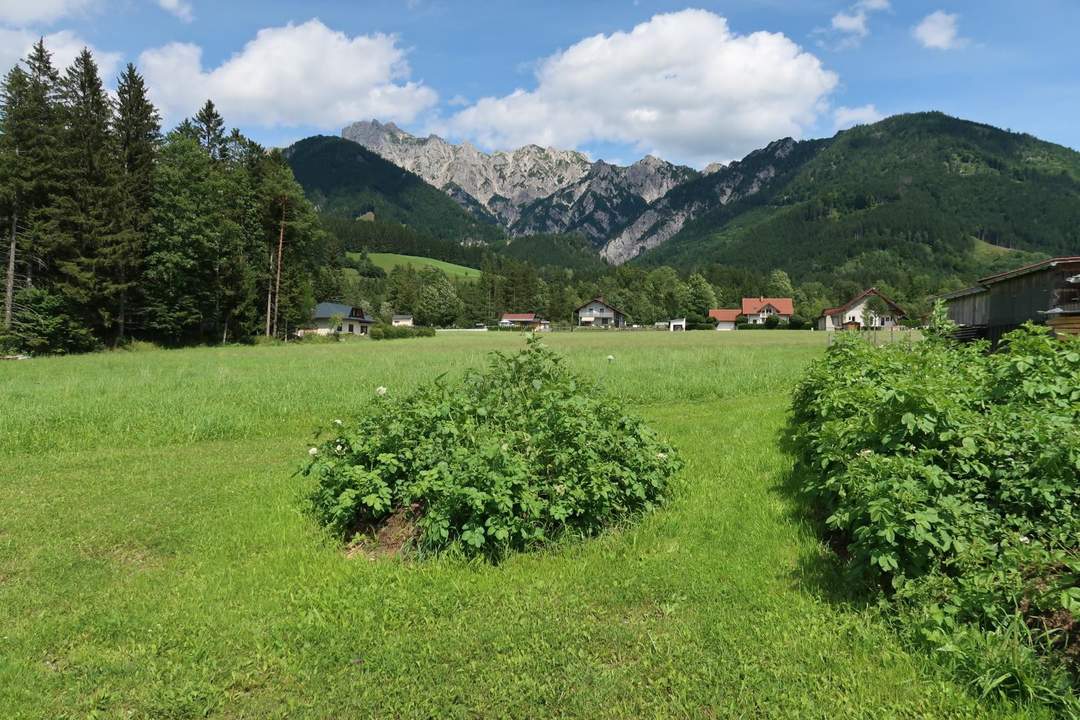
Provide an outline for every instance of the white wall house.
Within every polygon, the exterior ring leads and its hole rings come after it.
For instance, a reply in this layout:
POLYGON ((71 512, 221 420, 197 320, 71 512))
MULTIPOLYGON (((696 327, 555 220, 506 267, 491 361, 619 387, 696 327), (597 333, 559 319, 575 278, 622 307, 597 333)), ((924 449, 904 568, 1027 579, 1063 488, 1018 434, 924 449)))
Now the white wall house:
POLYGON ((737 323, 737 319, 741 313, 740 309, 719 308, 719 309, 709 309, 709 317, 716 321, 716 331, 731 331, 736 329, 737 323))
POLYGON ((307 334, 328 335, 336 333, 358 335, 367 335, 375 320, 364 314, 363 308, 358 308, 343 304, 326 302, 318 304, 313 312, 311 321, 307 327, 298 330, 297 334, 302 337, 307 334))
POLYGON ((841 306, 824 310, 817 321, 817 330, 832 331, 841 330, 846 327, 861 329, 884 329, 897 326, 905 314, 901 308, 883 295, 875 288, 870 288, 841 306), (888 312, 866 312, 866 308, 872 297, 878 297, 888 309, 888 312))
POLYGON ((392 326, 397 327, 412 327, 414 323, 412 315, 396 314, 392 316, 392 326))
POLYGON ((586 327, 606 327, 621 328, 626 326, 625 314, 605 301, 602 297, 597 297, 574 310, 575 325, 586 327))
POLYGON ((753 325, 765 324, 766 320, 772 316, 777 316, 781 322, 789 322, 794 312, 792 298, 774 298, 758 297, 756 298, 742 298, 741 314, 746 317, 746 322, 753 325))

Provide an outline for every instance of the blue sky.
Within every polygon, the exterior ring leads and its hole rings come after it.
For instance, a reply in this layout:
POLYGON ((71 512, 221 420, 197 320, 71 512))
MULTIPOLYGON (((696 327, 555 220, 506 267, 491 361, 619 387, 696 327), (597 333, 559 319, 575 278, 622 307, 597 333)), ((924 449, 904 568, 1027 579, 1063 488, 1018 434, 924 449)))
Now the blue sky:
POLYGON ((110 73, 122 62, 137 62, 170 124, 191 113, 206 96, 215 98, 230 124, 268 145, 283 144, 316 132, 335 133, 349 120, 377 117, 421 134, 432 131, 491 150, 530 142, 582 149, 591 156, 626 163, 649 152, 692 165, 737 158, 779 136, 813 137, 833 134, 838 127, 895 113, 931 109, 1010 128, 1080 149, 1080 3, 1073 0, 986 1, 822 0, 733 0, 688 4, 663 0, 568 2, 457 2, 450 0, 373 0, 369 2, 264 2, 181 0, 0 0, 0 61, 9 66, 33 37, 45 35, 61 61, 88 43, 110 73))

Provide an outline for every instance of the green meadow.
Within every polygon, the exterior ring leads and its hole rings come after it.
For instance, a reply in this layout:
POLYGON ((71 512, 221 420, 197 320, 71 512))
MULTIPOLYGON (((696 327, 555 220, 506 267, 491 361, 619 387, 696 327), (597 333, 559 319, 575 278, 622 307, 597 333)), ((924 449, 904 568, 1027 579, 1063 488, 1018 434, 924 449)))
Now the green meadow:
POLYGON ((788 489, 791 461, 779 447, 791 389, 806 364, 824 351, 824 334, 776 331, 721 333, 558 333, 546 338, 582 374, 601 380, 667 436, 687 460, 670 504, 640 522, 493 565, 448 558, 419 561, 351 558, 301 510, 306 480, 296 475, 316 428, 362 408, 380 385, 397 394, 446 372, 456 376, 494 349, 516 350, 524 341, 515 333, 447 333, 428 339, 121 352, 0 364, 0 718, 485 718, 489 717, 678 718, 939 718, 1040 717, 1037 710, 983 703, 922 654, 909 652, 861 595, 846 590, 837 562, 817 539, 788 489))
POLYGON ((445 273, 450 278, 479 278, 481 270, 431 258, 391 253, 369 253, 368 257, 374 265, 389 273, 396 266, 411 267, 417 270, 427 267, 435 268, 445 273))

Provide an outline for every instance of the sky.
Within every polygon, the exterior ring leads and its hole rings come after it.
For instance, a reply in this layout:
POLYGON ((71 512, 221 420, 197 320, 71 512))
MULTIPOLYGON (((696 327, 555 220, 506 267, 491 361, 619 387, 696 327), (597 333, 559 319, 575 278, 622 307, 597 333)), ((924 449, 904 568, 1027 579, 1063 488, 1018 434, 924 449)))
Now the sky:
POLYGON ((0 0, 0 67, 11 67, 40 35, 64 67, 83 46, 91 47, 109 86, 124 63, 133 62, 144 75, 167 128, 194 113, 208 97, 215 100, 228 125, 269 146, 282 146, 313 134, 337 134, 348 122, 375 117, 419 135, 433 133, 491 151, 530 143, 583 151, 593 158, 625 165, 647 154, 698 167, 739 158, 779 137, 829 137, 838 130, 902 112, 937 110, 1080 148, 1080 0, 721 0, 688 4, 666 0, 493 1, 421 0, 312 1, 181 0, 0 0))

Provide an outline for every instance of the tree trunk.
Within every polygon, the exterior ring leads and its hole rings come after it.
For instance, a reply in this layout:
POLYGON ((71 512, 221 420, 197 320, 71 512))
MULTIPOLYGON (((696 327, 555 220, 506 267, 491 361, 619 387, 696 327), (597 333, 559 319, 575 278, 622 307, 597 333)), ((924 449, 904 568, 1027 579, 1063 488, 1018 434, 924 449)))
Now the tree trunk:
POLYGON ((266 320, 265 337, 270 337, 271 333, 272 313, 272 298, 273 286, 270 281, 270 277, 274 274, 274 255, 273 246, 271 246, 269 257, 269 270, 267 286, 266 320))
POLYGON ((6 276, 4 306, 4 330, 11 330, 13 319, 13 306, 17 234, 18 210, 13 210, 12 216, 11 233, 6 276))
POLYGON ((122 288, 120 292, 117 321, 118 331, 115 346, 120 347, 123 343, 125 338, 127 289, 126 284, 126 272, 121 268, 120 277, 120 283, 122 288))
POLYGON ((283 196, 282 201, 282 213, 280 226, 279 241, 277 252, 277 259, 276 276, 274 290, 273 317, 273 335, 276 336, 277 332, 277 323, 279 311, 279 298, 283 248, 285 229, 287 196, 283 196))

